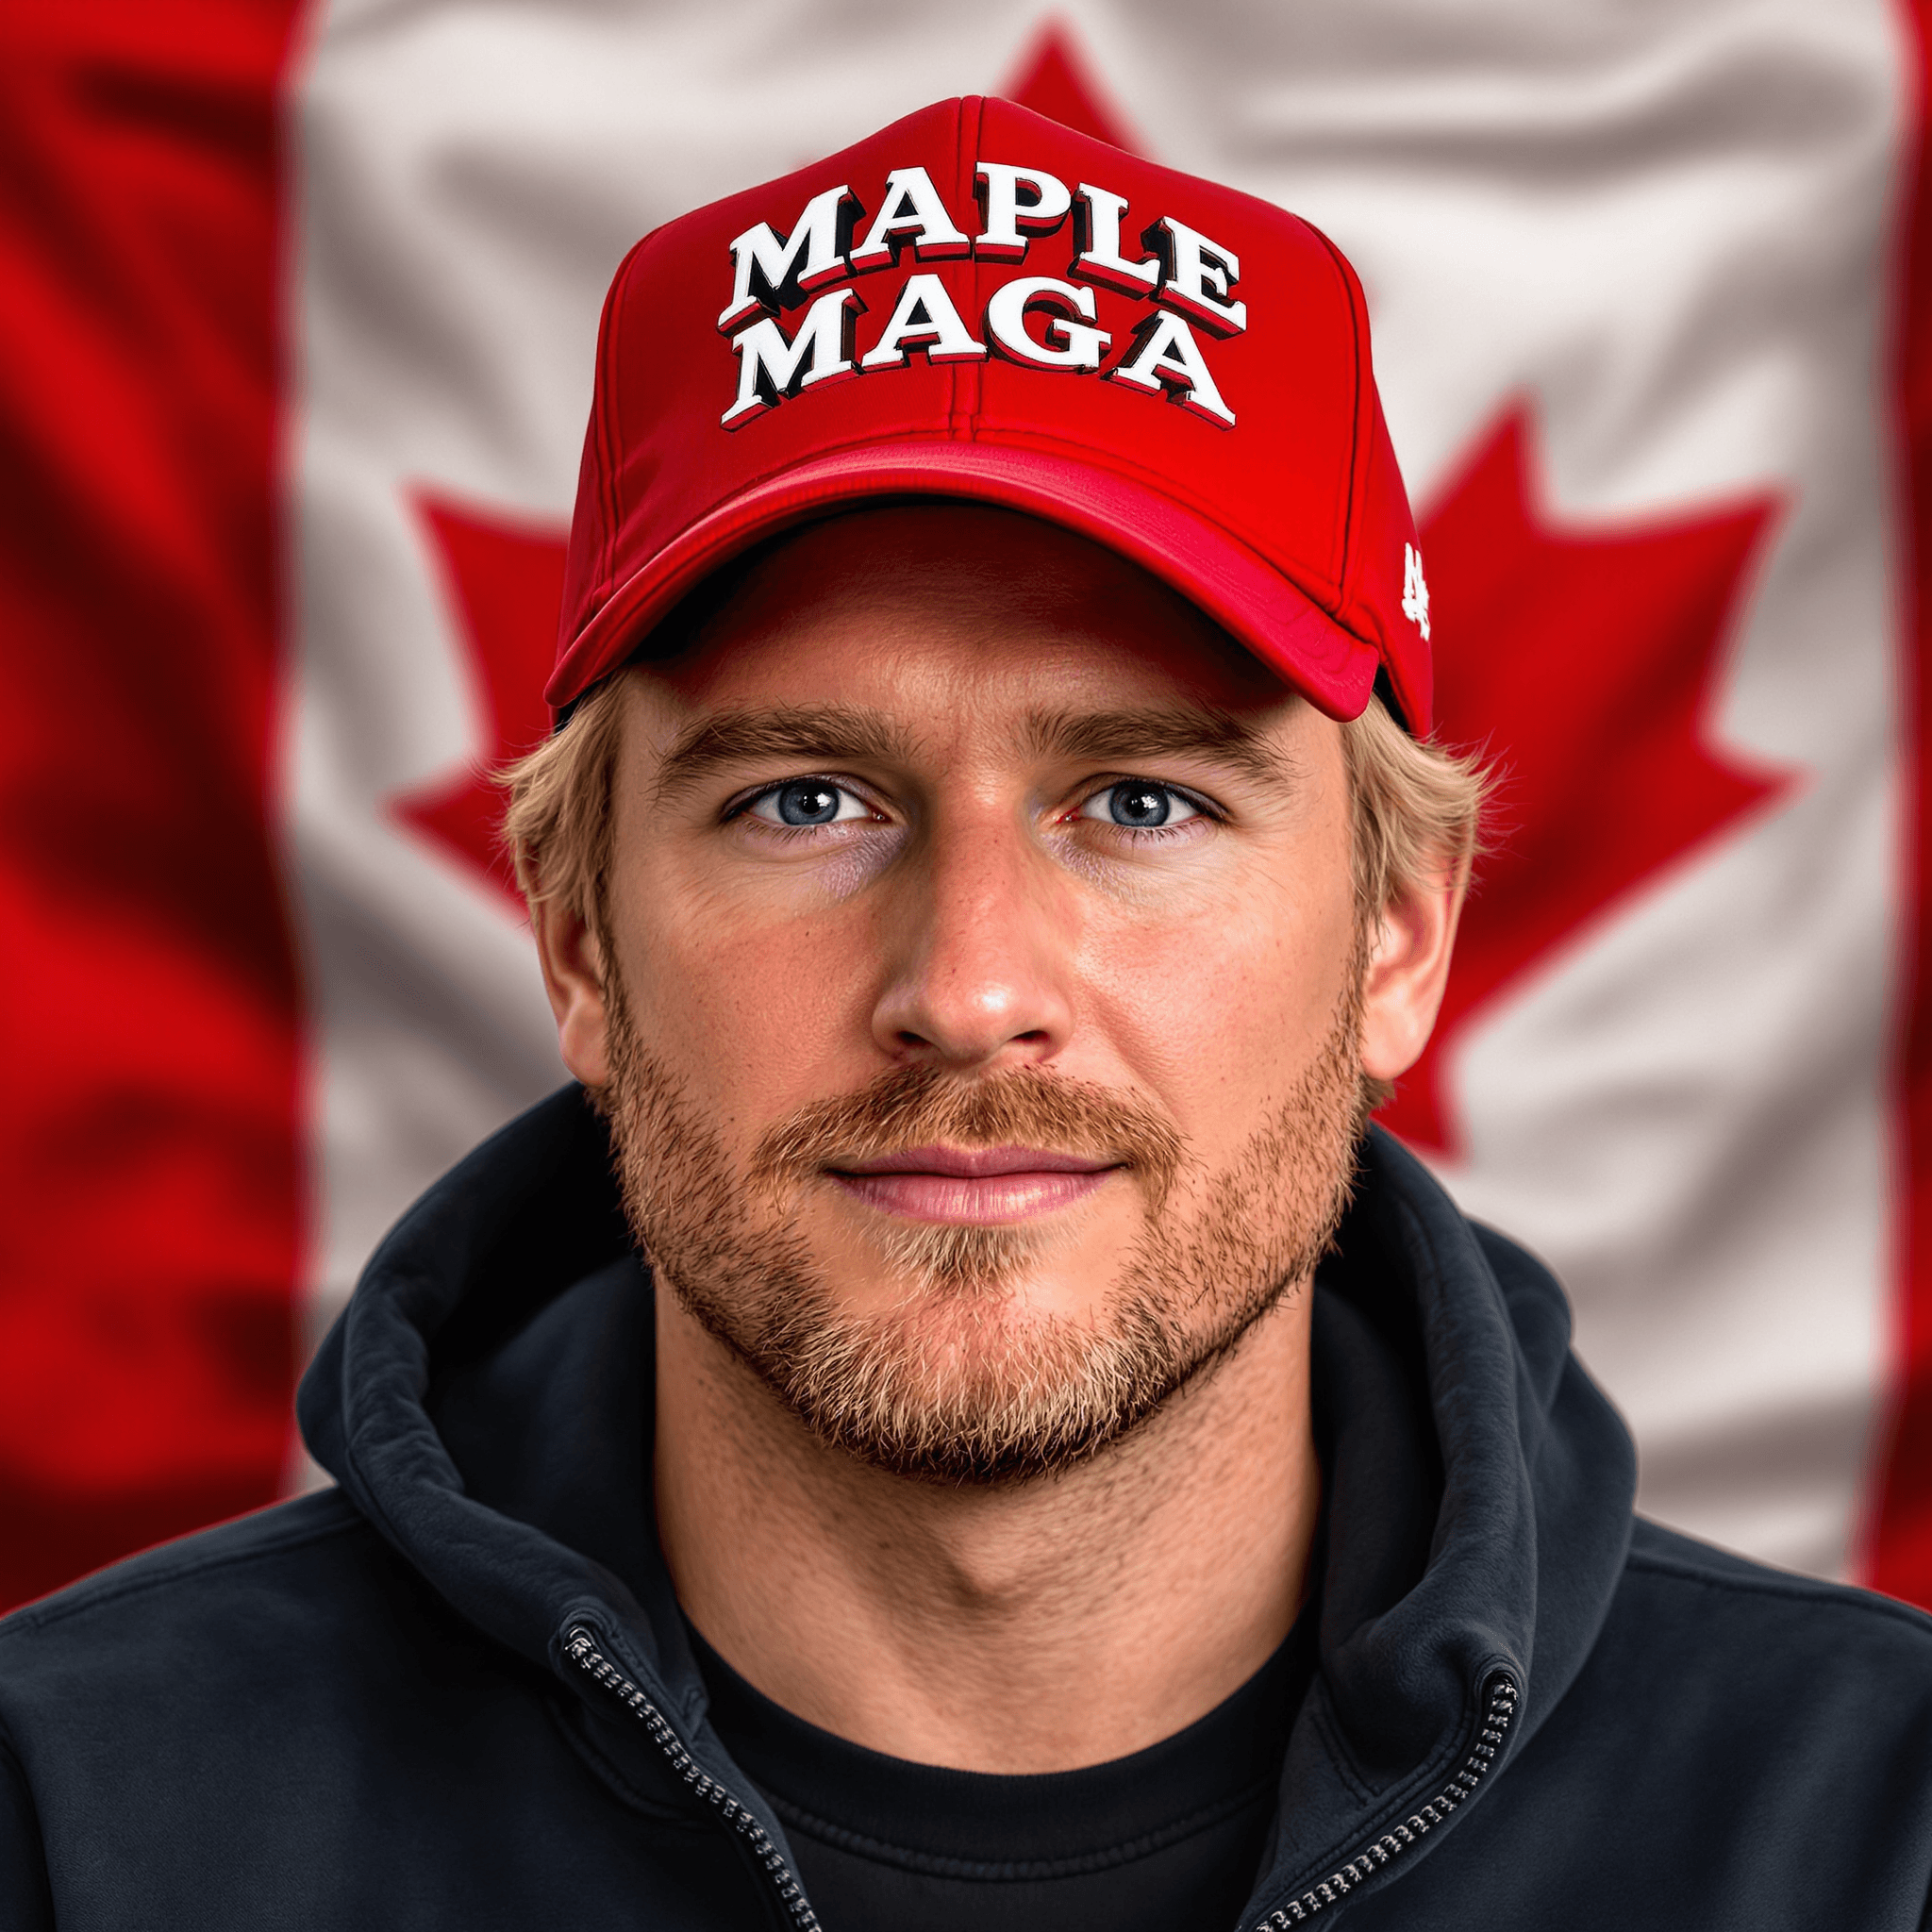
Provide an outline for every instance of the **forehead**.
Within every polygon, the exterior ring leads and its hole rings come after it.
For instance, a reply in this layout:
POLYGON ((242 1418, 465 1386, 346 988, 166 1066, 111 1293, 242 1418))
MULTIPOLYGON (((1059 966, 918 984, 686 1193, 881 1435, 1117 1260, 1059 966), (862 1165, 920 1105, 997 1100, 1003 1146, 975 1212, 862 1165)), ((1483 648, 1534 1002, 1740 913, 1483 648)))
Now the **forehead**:
POLYGON ((935 725, 963 711, 989 723, 1005 710, 1181 703, 1233 713, 1255 724, 1307 708, 1284 683, 1185 599, 1126 559, 1057 526, 1008 510, 946 502, 872 508, 806 526, 769 545, 710 587, 673 629, 673 652, 645 661, 646 682, 680 711, 765 704, 865 706, 924 712, 935 725))

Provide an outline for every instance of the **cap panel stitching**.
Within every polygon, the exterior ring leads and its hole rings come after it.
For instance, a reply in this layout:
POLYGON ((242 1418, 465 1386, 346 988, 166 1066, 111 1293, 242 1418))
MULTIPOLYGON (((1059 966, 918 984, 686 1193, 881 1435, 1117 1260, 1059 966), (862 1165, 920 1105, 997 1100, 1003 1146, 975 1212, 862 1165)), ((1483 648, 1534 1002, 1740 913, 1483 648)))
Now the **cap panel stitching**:
MULTIPOLYGON (((628 250, 614 275, 601 310, 595 361, 598 375, 587 428, 587 444, 594 464, 599 503, 604 519, 591 558, 588 559, 588 580, 581 588, 581 598, 602 607, 614 584, 618 525, 611 474, 614 446, 609 381, 617 359, 618 312, 633 262, 651 238, 647 234, 628 250)), ((578 608, 559 611, 558 663, 574 644, 588 620, 578 608), (562 624, 567 617, 573 625, 567 639, 563 633, 562 624)))
MULTIPOLYGON (((961 208, 972 209, 976 206, 976 169, 984 156, 986 119, 986 99, 974 96, 973 102, 974 139, 971 153, 962 158, 962 180, 958 191, 961 208)), ((970 402, 967 425, 967 440, 977 439, 985 392, 985 364, 973 363, 966 372, 970 378, 970 402)), ((983 305, 978 301, 981 267, 976 255, 969 258, 968 275, 972 290, 974 314, 983 314, 983 305)))
POLYGON ((607 594, 616 586, 619 537, 623 526, 623 504, 620 469, 621 377, 623 359, 620 350, 624 333, 624 311, 627 306, 638 256, 643 245, 641 242, 625 258, 613 283, 603 397, 603 449, 601 455, 608 522, 599 588, 607 594))
POLYGON ((1306 224, 1319 240, 1337 269, 1350 310, 1352 349, 1354 354, 1354 431, 1351 444, 1349 483, 1343 498, 1343 521, 1338 580, 1341 593, 1340 609, 1355 602, 1356 578, 1359 558, 1353 552, 1357 536, 1367 521, 1366 500, 1374 428, 1372 389, 1365 377, 1369 368, 1367 302, 1357 277, 1337 245, 1321 230, 1306 224))
MULTIPOLYGON (((984 97, 967 96, 959 101, 953 206, 963 213, 974 207, 976 166, 984 142, 984 97)), ((948 428, 954 441, 971 441, 975 440, 979 408, 983 392, 980 363, 963 361, 953 366, 952 409, 948 428)), ((979 263, 971 253, 962 260, 958 271, 968 298, 967 313, 978 313, 979 263)))

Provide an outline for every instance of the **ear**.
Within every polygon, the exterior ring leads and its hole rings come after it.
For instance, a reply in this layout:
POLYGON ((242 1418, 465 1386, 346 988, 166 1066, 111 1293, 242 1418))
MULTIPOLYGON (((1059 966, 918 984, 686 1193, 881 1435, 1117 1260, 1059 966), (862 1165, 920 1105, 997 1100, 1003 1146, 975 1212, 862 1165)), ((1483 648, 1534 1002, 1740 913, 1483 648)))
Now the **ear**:
POLYGON ((553 901, 543 901, 533 908, 532 921, 545 988, 558 1025, 560 1055, 569 1072, 586 1087, 601 1088, 609 1082, 608 1013, 604 992, 605 955, 596 935, 581 916, 553 901))
POLYGON ((1445 866, 1439 872, 1427 869, 1417 881, 1398 891, 1385 908, 1365 977, 1362 1038, 1362 1070, 1373 1078, 1393 1081, 1410 1069, 1425 1048, 1443 997, 1457 924, 1467 887, 1469 868, 1445 866))

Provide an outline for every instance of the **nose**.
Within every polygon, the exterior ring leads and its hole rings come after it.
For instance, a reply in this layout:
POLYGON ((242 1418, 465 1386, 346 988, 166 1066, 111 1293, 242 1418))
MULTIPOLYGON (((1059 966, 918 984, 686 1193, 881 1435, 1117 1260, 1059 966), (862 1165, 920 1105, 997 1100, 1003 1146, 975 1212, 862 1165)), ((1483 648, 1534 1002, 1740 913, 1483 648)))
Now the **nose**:
POLYGON ((923 852, 909 855, 899 890, 882 908, 889 969, 874 1012, 874 1035, 894 1060, 965 1072, 1046 1063, 1064 1049, 1073 1029, 1071 984, 1075 917, 1056 869, 1033 842, 1024 825, 995 811, 969 814, 931 828, 923 852))

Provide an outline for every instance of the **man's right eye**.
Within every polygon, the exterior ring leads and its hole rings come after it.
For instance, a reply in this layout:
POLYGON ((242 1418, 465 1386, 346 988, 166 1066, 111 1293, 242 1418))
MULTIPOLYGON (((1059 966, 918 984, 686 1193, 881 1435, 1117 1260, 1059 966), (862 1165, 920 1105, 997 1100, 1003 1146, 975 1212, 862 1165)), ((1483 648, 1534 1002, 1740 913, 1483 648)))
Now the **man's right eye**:
POLYGON ((747 807, 750 815, 769 823, 792 828, 868 819, 875 816, 862 800, 849 789, 828 780, 807 778, 789 781, 758 794, 747 807))

